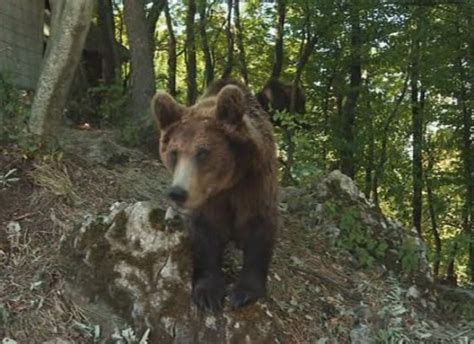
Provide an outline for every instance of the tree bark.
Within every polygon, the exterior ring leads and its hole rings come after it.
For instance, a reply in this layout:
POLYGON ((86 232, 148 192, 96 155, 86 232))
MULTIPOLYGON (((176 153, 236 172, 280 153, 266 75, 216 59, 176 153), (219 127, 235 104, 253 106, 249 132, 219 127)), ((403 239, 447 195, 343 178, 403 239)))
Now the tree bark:
POLYGON ((233 67, 233 63, 234 55, 233 57, 234 43, 234 39, 232 31, 232 16, 233 0, 227 0, 227 23, 226 27, 227 49, 227 58, 222 77, 225 78, 229 77, 232 73, 233 67))
POLYGON ((115 27, 112 3, 111 0, 98 0, 98 26, 101 31, 103 37, 104 45, 102 48, 103 60, 103 76, 105 84, 112 84, 119 79, 118 75, 120 75, 120 59, 116 48, 115 31, 115 27))
POLYGON ((371 106, 369 88, 369 82, 367 77, 367 117, 368 143, 368 150, 366 160, 365 173, 365 177, 364 194, 367 199, 370 199, 372 188, 374 174, 375 148, 374 119, 374 115, 372 111, 371 106))
POLYGON ((447 268, 446 281, 447 281, 452 285, 457 285, 457 276, 455 272, 455 261, 457 254, 458 246, 456 242, 455 242, 448 257, 448 264, 447 268))
POLYGON ((147 29, 150 38, 150 42, 154 51, 155 41, 155 35, 156 25, 159 18, 164 9, 165 6, 167 2, 167 0, 154 0, 152 6, 149 11, 146 19, 147 29))
POLYGON ((431 153, 428 158, 428 164, 425 175, 425 182, 427 194, 427 201, 431 224, 431 230, 433 238, 435 245, 435 255, 433 265, 433 274, 435 278, 438 278, 441 258, 442 244, 438 228, 437 221, 437 217, 435 207, 435 201, 433 191, 432 178, 431 174, 433 170, 434 160, 433 154, 431 153))
POLYGON ((349 92, 344 105, 342 113, 341 133, 342 145, 340 155, 340 162, 341 172, 347 175, 351 178, 355 178, 356 169, 355 156, 354 158, 355 149, 354 128, 356 116, 356 108, 362 82, 361 69, 362 36, 360 23, 359 6, 358 2, 351 3, 350 14, 351 38, 351 56, 349 68, 350 78, 349 92))
POLYGON ((244 80, 245 84, 248 84, 249 79, 248 78, 248 72, 247 65, 246 61, 245 48, 243 40, 243 32, 240 19, 240 0, 234 0, 234 16, 235 20, 236 38, 237 45, 239 52, 239 64, 242 76, 244 80))
POLYGON ((329 140, 325 138, 327 138, 329 134, 330 128, 330 113, 329 109, 331 94, 331 90, 335 75, 335 70, 327 79, 327 83, 325 89, 325 95, 322 100, 322 106, 321 104, 323 116, 323 135, 325 139, 322 145, 321 149, 321 153, 324 164, 324 168, 327 169, 328 151, 328 146, 329 140))
POLYGON ((177 63, 176 40, 173 27, 172 19, 170 13, 168 0, 165 0, 165 4, 164 9, 168 34, 168 73, 167 88, 170 95, 176 98, 176 79, 177 63))
POLYGON ((131 93, 132 97, 130 110, 136 123, 142 125, 143 115, 149 111, 149 102, 155 91, 155 77, 153 61, 153 51, 146 25, 146 18, 145 5, 143 0, 124 0, 124 18, 129 40, 131 59, 131 93))
POLYGON ((196 66, 196 57, 195 34, 195 30, 194 23, 195 25, 196 4, 195 0, 188 0, 187 14, 186 19, 186 58, 187 80, 187 104, 190 105, 194 104, 197 98, 197 88, 196 73, 197 75, 196 66))
POLYGON ((199 20, 199 27, 201 40, 201 44, 204 57, 205 67, 205 85, 207 86, 211 84, 214 79, 214 64, 210 48, 206 29, 207 25, 207 9, 206 5, 207 1, 205 0, 200 0, 198 4, 199 20))
POLYGON ((62 115, 66 104, 70 86, 80 59, 84 44, 91 21, 95 2, 91 0, 76 0, 63 3, 55 2, 53 12, 53 24, 57 27, 52 29, 51 35, 38 84, 36 94, 32 106, 29 128, 33 133, 41 136, 54 135, 61 122, 62 115))
POLYGON ((283 66, 284 52, 284 28, 286 13, 286 0, 277 0, 278 23, 277 24, 277 35, 275 43, 275 53, 273 67, 271 77, 275 79, 279 79, 282 71, 283 66))
POLYGON ((411 78, 410 82, 411 90, 412 133, 413 138, 412 145, 412 171, 413 185, 412 208, 412 223, 421 239, 422 237, 422 198, 423 176, 422 158, 423 142, 423 115, 421 107, 420 91, 419 87, 420 77, 420 66, 421 44, 419 36, 421 22, 420 15, 414 35, 411 68, 411 78))

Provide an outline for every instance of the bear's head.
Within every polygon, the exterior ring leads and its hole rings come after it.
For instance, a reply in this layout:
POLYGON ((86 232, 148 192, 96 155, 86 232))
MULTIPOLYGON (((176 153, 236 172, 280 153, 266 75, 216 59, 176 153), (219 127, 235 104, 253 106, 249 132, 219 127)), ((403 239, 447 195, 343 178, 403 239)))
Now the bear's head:
POLYGON ((191 107, 186 107, 178 103, 167 93, 157 93, 152 101, 152 108, 160 133, 160 156, 165 166, 173 175, 172 183, 167 195, 181 208, 185 210, 195 210, 205 204, 207 200, 234 185, 239 174, 241 159, 239 151, 242 146, 246 144, 246 127, 244 119, 245 105, 245 97, 240 87, 229 85, 223 88, 217 95, 203 99, 191 107))

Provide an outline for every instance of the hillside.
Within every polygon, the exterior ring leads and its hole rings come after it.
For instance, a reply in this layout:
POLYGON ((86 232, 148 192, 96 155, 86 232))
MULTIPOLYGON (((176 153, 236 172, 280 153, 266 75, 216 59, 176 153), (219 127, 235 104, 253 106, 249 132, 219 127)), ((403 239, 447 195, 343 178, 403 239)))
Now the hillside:
MULTIPOLYGON (((268 298, 258 304, 236 311, 226 308, 222 314, 201 314, 190 305, 189 262, 186 235, 178 218, 165 218, 167 206, 163 193, 169 176, 155 157, 118 145, 110 133, 97 131, 68 131, 63 136, 67 141, 59 150, 28 157, 17 146, 9 145, 0 150, 0 338, 5 338, 2 343, 144 343, 251 342, 292 343, 445 342, 455 342, 474 337, 474 299, 468 291, 437 286, 432 279, 424 247, 415 234, 396 221, 387 219, 365 199, 351 179, 335 170, 305 189, 290 187, 281 189, 282 226, 270 275, 268 298)), ((239 270, 239 256, 231 249, 225 272, 231 277, 239 270)))

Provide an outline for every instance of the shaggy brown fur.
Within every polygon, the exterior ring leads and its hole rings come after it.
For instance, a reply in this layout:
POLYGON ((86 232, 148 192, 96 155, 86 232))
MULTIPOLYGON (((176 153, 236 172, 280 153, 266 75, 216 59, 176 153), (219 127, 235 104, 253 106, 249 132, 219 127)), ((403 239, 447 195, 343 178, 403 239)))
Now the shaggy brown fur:
POLYGON ((253 95, 239 82, 232 80, 219 80, 212 85, 204 96, 194 106, 186 107, 179 105, 167 94, 159 93, 153 98, 152 105, 161 133, 160 154, 165 165, 173 174, 173 183, 170 189, 170 196, 189 217, 194 258, 193 299, 200 307, 215 309, 221 306, 225 287, 221 267, 223 248, 229 240, 236 241, 244 251, 244 262, 241 275, 235 286, 231 299, 233 306, 241 306, 254 301, 264 295, 268 267, 270 262, 278 218, 277 203, 277 164, 273 131, 268 115, 261 107, 253 95))

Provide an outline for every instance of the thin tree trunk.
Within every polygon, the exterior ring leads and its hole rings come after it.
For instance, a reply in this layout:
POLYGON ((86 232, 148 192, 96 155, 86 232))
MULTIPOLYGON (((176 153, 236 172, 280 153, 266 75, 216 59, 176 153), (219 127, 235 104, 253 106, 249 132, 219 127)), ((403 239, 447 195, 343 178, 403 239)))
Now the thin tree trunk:
POLYGON ((447 281, 452 285, 457 285, 457 277, 455 271, 455 261, 457 254, 458 246, 456 242, 455 242, 453 246, 450 255, 449 253, 447 272, 446 277, 446 281, 447 281))
POLYGON ((234 16, 235 20, 236 38, 237 45, 239 52, 239 64, 242 76, 244 80, 245 84, 248 84, 248 73, 246 59, 244 42, 243 41, 243 33, 240 20, 240 0, 234 0, 234 16))
POLYGON ((155 45, 155 35, 156 25, 159 18, 167 2, 167 0, 153 0, 153 4, 148 13, 146 20, 147 25, 147 29, 150 39, 153 48, 155 45))
POLYGON ((391 125, 395 120, 398 116, 401 103, 402 103, 408 89, 408 83, 411 75, 407 72, 402 89, 401 93, 396 101, 393 109, 386 121, 383 129, 380 159, 375 171, 373 179, 372 192, 372 200, 378 209, 379 208, 378 185, 380 180, 382 180, 384 172, 384 166, 387 160, 388 156, 387 150, 388 142, 390 135, 391 125))
POLYGON ((167 87, 169 94, 175 97, 176 95, 176 79, 177 63, 176 40, 173 28, 172 19, 170 13, 169 4, 168 0, 165 0, 165 4, 164 9, 168 34, 168 74, 167 87))
POLYGON ((143 115, 149 111, 149 102, 155 91, 155 77, 153 61, 153 52, 146 25, 146 19, 145 4, 143 0, 124 0, 124 18, 127 29, 129 41, 131 57, 131 87, 132 103, 131 112, 135 117, 136 122, 141 126, 144 119, 143 115))
MULTIPOLYGON (((339 138, 341 134, 341 127, 343 115, 344 94, 345 90, 344 71, 339 69, 340 70, 335 71, 334 91, 335 101, 335 119, 332 125, 332 141, 337 150, 337 153, 340 154, 340 147, 341 143, 339 138)), ((340 168, 340 161, 337 161, 337 165, 333 163, 330 167, 331 170, 336 168, 340 168)))
POLYGON ((197 72, 196 61, 195 29, 195 25, 196 4, 195 0, 188 0, 188 5, 186 21, 186 53, 187 61, 186 59, 187 79, 187 104, 190 105, 194 104, 197 98, 197 85, 196 76, 197 72))
POLYGON ((275 45, 275 53, 273 67, 271 77, 275 79, 279 79, 282 71, 283 66, 284 52, 284 27, 286 12, 286 0, 277 0, 278 21, 277 26, 277 35, 275 45))
POLYGON ((207 24, 207 10, 206 6, 207 0, 200 0, 198 8, 199 14, 199 25, 202 49, 204 55, 205 69, 205 83, 207 87, 214 79, 214 65, 212 56, 211 51, 209 45, 208 38, 206 30, 207 24))
POLYGON ((420 47, 419 28, 421 18, 418 22, 418 27, 415 33, 416 37, 414 39, 413 46, 411 72, 411 78, 410 82, 411 88, 412 127, 413 142, 412 143, 412 169, 413 187, 412 210, 412 223, 421 239, 422 235, 422 198, 423 176, 422 160, 423 140, 423 115, 421 106, 419 86, 420 74, 420 47))
POLYGON ((227 23, 226 27, 227 49, 227 58, 222 77, 224 78, 228 77, 232 74, 233 66, 233 60, 234 40, 232 30, 232 16, 233 0, 227 0, 227 23))
POLYGON ((356 169, 355 156, 354 158, 355 148, 354 128, 356 116, 356 108, 362 82, 361 71, 362 36, 360 24, 359 6, 359 2, 355 2, 351 5, 350 14, 351 36, 351 56, 349 68, 350 74, 350 81, 349 92, 345 103, 343 107, 342 129, 341 136, 343 142, 340 154, 340 163, 342 172, 352 178, 355 178, 356 169))
POLYGON ((120 60, 116 47, 115 32, 113 9, 111 0, 98 0, 98 25, 104 39, 103 56, 103 77, 106 84, 112 84, 118 80, 117 74, 119 74, 120 60))
MULTIPOLYGON (((332 75, 327 78, 327 84, 325 90, 325 95, 322 102, 323 122, 323 136, 326 138, 329 134, 329 127, 330 119, 329 106, 331 95, 331 88, 334 78, 335 71, 332 75)), ((330 141, 325 139, 322 145, 322 158, 326 169, 327 165, 328 143, 330 141)))
POLYGON ((368 79, 367 80, 367 124, 368 136, 369 144, 368 142, 367 163, 365 169, 365 177, 364 194, 367 199, 370 199, 372 187, 374 173, 375 147, 374 120, 374 115, 371 108, 369 88, 368 79))
POLYGON ((431 229, 433 237, 435 244, 435 255, 433 269, 433 274, 436 279, 439 275, 439 269, 441 257, 442 244, 441 241, 437 225, 436 214, 434 207, 434 199, 431 182, 431 181, 426 180, 427 184, 426 186, 427 188, 428 204, 430 216, 431 224, 431 229))
POLYGON ((433 170, 434 159, 431 153, 428 159, 428 165, 426 170, 425 179, 425 183, 426 187, 427 195, 428 208, 430 217, 431 225, 431 230, 433 238, 435 245, 435 256, 433 264, 433 274, 436 279, 439 275, 439 270, 441 258, 442 244, 438 228, 435 208, 432 182, 432 178, 431 174, 433 170))
MULTIPOLYGON (((297 97, 298 85, 300 84, 303 71, 310 57, 318 38, 315 33, 312 37, 309 31, 311 31, 309 19, 308 17, 307 19, 304 35, 307 39, 302 41, 294 79, 293 81, 290 100, 290 115, 295 117, 295 102, 297 97)), ((295 143, 293 139, 293 132, 287 128, 284 129, 287 143, 287 158, 283 174, 283 182, 288 184, 293 181, 291 170, 293 166, 294 162, 295 143)))

